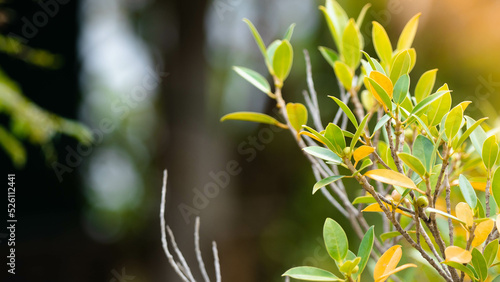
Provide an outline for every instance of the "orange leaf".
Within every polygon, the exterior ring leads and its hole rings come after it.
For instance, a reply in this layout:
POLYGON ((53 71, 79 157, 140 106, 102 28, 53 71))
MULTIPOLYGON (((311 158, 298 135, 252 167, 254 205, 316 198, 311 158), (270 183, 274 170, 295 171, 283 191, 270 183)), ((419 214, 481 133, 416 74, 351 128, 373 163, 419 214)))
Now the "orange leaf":
POLYGON ((373 275, 375 281, 383 281, 383 277, 387 274, 391 273, 395 269, 401 258, 402 254, 401 246, 399 244, 388 249, 380 258, 377 262, 374 271, 373 275))
MULTIPOLYGON (((393 85, 391 80, 385 75, 380 72, 376 71, 372 71, 369 76, 369 77, 377 82, 387 93, 392 100, 393 94, 393 85)), ((371 86, 371 91, 372 93, 376 93, 374 89, 371 86)), ((383 104, 382 100, 377 99, 382 103, 383 104)))
POLYGON ((446 261, 451 261, 463 264, 464 263, 468 263, 471 261, 472 257, 471 253, 468 251, 459 247, 455 246, 450 246, 445 249, 445 257, 446 261))
POLYGON ((455 210, 457 218, 458 218, 464 222, 466 223, 467 227, 472 227, 474 222, 473 221, 473 213, 471 209, 468 204, 464 202, 461 202, 456 205, 456 209, 455 210))
POLYGON ((381 282, 386 280, 389 276, 405 269, 411 267, 417 267, 417 265, 410 263, 409 263, 396 268, 388 273, 387 273, 375 280, 375 282, 381 282))
MULTIPOLYGON (((378 203, 375 203, 371 204, 361 211, 364 212, 383 212, 383 211, 379 205, 378 203)), ((396 211, 394 211, 410 218, 414 218, 412 216, 406 213, 399 209, 396 209, 396 211)), ((392 206, 388 205, 389 204, 384 203, 384 206, 392 212, 392 206)))
POLYGON ((372 153, 373 153, 375 149, 374 148, 369 146, 364 145, 362 146, 361 146, 354 151, 353 156, 356 162, 358 162, 362 159, 368 156, 372 153))
POLYGON ((376 169, 367 172, 363 175, 377 181, 392 185, 398 186, 415 190, 423 194, 426 194, 419 189, 418 189, 415 184, 411 179, 404 175, 398 172, 392 170, 384 169, 376 169))
POLYGON ((492 230, 495 224, 495 222, 491 219, 487 219, 477 225, 475 230, 474 233, 475 234, 474 238, 472 242, 472 247, 476 247, 480 245, 485 241, 492 230))
POLYGON ((319 139, 311 133, 306 131, 302 131, 297 134, 301 135, 305 135, 325 145, 327 144, 324 143, 319 139))

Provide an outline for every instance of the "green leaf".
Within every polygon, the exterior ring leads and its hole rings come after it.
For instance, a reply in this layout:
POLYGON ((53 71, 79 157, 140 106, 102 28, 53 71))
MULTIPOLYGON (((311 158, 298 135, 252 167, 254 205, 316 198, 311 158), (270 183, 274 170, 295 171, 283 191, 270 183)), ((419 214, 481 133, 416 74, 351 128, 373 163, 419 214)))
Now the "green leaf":
POLYGON ((267 94, 271 94, 271 88, 269 83, 263 76, 256 72, 250 69, 242 67, 235 67, 237 66, 233 67, 234 71, 253 85, 263 92, 267 94))
POLYGON ((338 263, 342 263, 348 252, 348 240, 346 234, 342 228, 337 222, 330 218, 327 218, 324 225, 323 232, 324 241, 328 252, 331 257, 338 263))
POLYGON ((389 232, 381 234, 380 237, 381 241, 384 242, 387 240, 398 236, 402 234, 397 231, 391 231, 393 232, 389 232))
POLYGON ((450 143, 455 137, 459 131, 462 126, 463 116, 463 111, 462 106, 458 105, 451 110, 446 118, 445 125, 445 133, 448 140, 450 143))
POLYGON ((385 124, 392 118, 387 114, 385 114, 377 123, 373 131, 372 137, 378 130, 385 126, 385 124))
POLYGON ((425 209, 426 212, 433 213, 431 212, 436 213, 448 218, 452 219, 465 225, 467 223, 458 218, 443 211, 429 207, 425 209))
POLYGON ((330 150, 322 147, 316 146, 311 146, 303 149, 305 152, 313 156, 333 163, 338 164, 342 163, 342 161, 340 157, 330 150))
MULTIPOLYGON (((481 123, 487 119, 489 118, 485 117, 487 118, 483 118, 475 122, 470 126, 469 127, 469 122, 468 118, 470 118, 466 116, 467 122, 467 130, 462 135, 459 140, 455 145, 454 148, 455 150, 461 146, 470 135, 472 140, 472 138, 471 134, 475 131, 475 129, 479 127, 481 123)), ((484 140, 483 143, 484 145, 484 140)))
POLYGON ((23 145, 19 140, 3 127, 0 125, 0 145, 10 157, 14 165, 19 168, 24 166, 26 159, 26 152, 23 145))
POLYGON ((426 174, 426 169, 422 163, 419 159, 409 154, 405 153, 398 153, 398 155, 403 162, 411 169, 415 172, 422 177, 426 174))
POLYGON ((377 83, 376 81, 369 77, 365 77, 365 79, 367 79, 372 87, 374 88, 374 90, 378 95, 384 104, 387 108, 389 112, 392 112, 392 103, 391 98, 384 88, 377 83))
POLYGON ((404 101, 407 96, 410 84, 410 78, 408 74, 403 74, 396 82, 394 88, 393 95, 393 99, 396 104, 400 104, 404 101))
MULTIPOLYGON (((442 97, 431 103, 428 109, 427 115, 428 121, 429 126, 434 126, 440 123, 440 122, 445 115, 450 111, 452 101, 451 94, 447 93, 442 96, 442 97)), ((448 90, 448 87, 444 88, 439 90, 448 90)))
POLYGON ((436 77, 437 69, 433 69, 428 71, 423 74, 422 75, 417 83, 415 90, 415 96, 417 103, 418 103, 427 97, 431 93, 434 86, 436 77))
POLYGON ((310 132, 319 140, 323 143, 332 151, 336 151, 336 149, 334 145, 326 138, 315 130, 310 127, 304 125, 303 128, 307 129, 310 132))
POLYGON ((376 200, 372 197, 374 196, 362 196, 355 198, 355 199, 352 203, 353 205, 360 204, 367 204, 376 203, 376 200))
POLYGON ((367 114, 362 121, 354 135, 352 139, 351 138, 351 142, 350 146, 352 152, 361 135, 364 131, 366 125, 370 114, 367 114))
POLYGON ((346 90, 350 90, 352 87, 353 73, 351 69, 344 63, 340 61, 336 61, 333 66, 335 74, 340 82, 341 82, 343 86, 346 90))
POLYGON ((294 29, 296 25, 295 23, 292 23, 287 30, 284 36, 284 40, 286 40, 290 41, 292 37, 294 29))
POLYGON ((341 129, 336 124, 330 123, 329 123, 325 130, 325 132, 324 137, 330 141, 333 145, 336 150, 335 152, 340 155, 344 154, 343 153, 343 149, 346 147, 345 138, 341 129))
POLYGON ((441 263, 452 267, 462 272, 463 272, 469 276, 469 277, 474 278, 475 276, 473 272, 465 266, 462 264, 452 261, 446 261, 441 263))
POLYGON ((286 124, 281 123, 272 117, 265 114, 252 112, 236 112, 234 113, 226 114, 226 115, 222 117, 220 121, 233 120, 238 120, 255 122, 275 125, 285 129, 289 128, 285 125, 286 124))
POLYGON ((314 185, 312 194, 314 194, 320 189, 344 177, 343 175, 333 175, 335 176, 330 176, 319 181, 314 185))
POLYGON ((492 169, 495 164, 498 157, 499 149, 498 143, 496 135, 492 135, 484 141, 482 151, 482 156, 483 162, 486 167, 489 171, 492 169))
POLYGON ((271 62, 267 56, 266 47, 263 41, 261 36, 251 21, 245 18, 243 20, 248 26, 265 60, 267 66, 271 73, 272 75, 272 71, 271 62))
POLYGON ((281 82, 285 81, 288 76, 290 72, 293 61, 293 48, 288 40, 283 40, 281 44, 277 48, 274 55, 272 64, 274 72, 276 76, 281 82))
MULTIPOLYGON (((367 60, 367 61, 370 65, 372 69, 380 72, 384 74, 385 74, 385 70, 384 69, 377 60, 374 59, 368 55, 365 51, 361 50, 361 53, 363 53, 367 60)), ((369 75, 368 73, 367 75, 369 75)))
POLYGON ((300 266, 302 267, 297 267, 290 269, 281 276, 288 276, 295 279, 310 281, 345 281, 337 277, 330 272, 318 268, 306 266, 300 266))
POLYGON ((333 50, 329 48, 321 46, 320 45, 319 50, 320 52, 324 58, 330 65, 333 69, 335 63, 339 58, 338 54, 333 50))
POLYGON ((429 174, 434 166, 434 161, 433 157, 434 155, 433 148, 434 150, 434 145, 431 140, 430 140, 426 137, 422 135, 418 135, 414 142, 413 147, 412 155, 417 157, 422 163, 429 174))
POLYGON ((421 14, 419 13, 413 17, 406 25, 401 33, 401 34, 398 40, 397 46, 397 50, 403 50, 411 48, 416 32, 417 31, 419 18, 421 14))
POLYGON ((464 175, 460 174, 459 179, 459 186, 462 194, 464 198, 467 203, 472 209, 476 208, 477 201, 477 197, 474 189, 469 181, 464 175))
MULTIPOLYGON (((410 54, 408 50, 407 50, 400 52, 395 58, 391 66, 390 77, 391 80, 394 84, 402 75, 406 75, 409 73, 411 65, 411 58, 410 54)), ((406 92, 405 95, 406 97, 406 92)))
POLYGON ((354 115, 348 106, 343 102, 339 99, 333 96, 327 96, 333 99, 347 116, 356 128, 359 126, 357 121, 354 115))
POLYGON ((393 49, 392 48, 391 43, 387 34, 383 26, 377 22, 373 20, 372 37, 376 53, 381 61, 387 64, 391 62, 393 49))
POLYGON ((485 259, 481 253, 481 252, 474 248, 471 253, 472 253, 472 264, 474 267, 480 278, 480 280, 485 280, 488 275, 488 271, 485 259))
MULTIPOLYGON (((480 155, 482 155, 482 150, 483 144, 487 137, 487 136, 484 130, 481 126, 479 126, 470 134, 470 138, 473 145, 475 149, 479 154, 480 155)), ((466 115, 467 124, 467 128, 471 128, 475 122, 475 120, 467 116, 466 115)))
POLYGON ((277 48, 282 44, 282 40, 275 40, 268 46, 267 51, 267 56, 270 62, 273 62, 274 56, 277 48))
POLYGON ((497 206, 500 210, 500 168, 497 168, 494 173, 493 176, 491 186, 491 192, 493 196, 497 206))
POLYGON ((307 109, 303 104, 299 103, 288 103, 286 106, 287 114, 289 121, 292 126, 297 132, 300 131, 303 125, 307 124, 308 117, 308 113, 307 109))
POLYGON ((497 239, 488 244, 485 248, 483 253, 484 255, 487 266, 490 266, 494 261, 496 257, 498 251, 499 245, 499 240, 497 239))
POLYGON ((374 234, 374 226, 371 226, 365 234, 360 244, 358 251, 358 257, 362 258, 361 259, 359 263, 359 269, 358 273, 362 273, 370 257, 370 255, 372 251, 374 240, 375 235, 374 234))
POLYGON ((368 9, 372 6, 370 5, 372 4, 368 3, 364 5, 356 21, 356 25, 359 27, 361 27, 363 22, 368 9))
POLYGON ((353 70, 357 69, 360 62, 361 56, 360 52, 361 48, 359 31, 354 20, 350 19, 346 27, 342 36, 342 44, 341 53, 343 57, 346 64, 353 70))
POLYGON ((341 48, 341 39, 345 28, 348 21, 348 18, 346 13, 340 5, 334 0, 326 0, 326 7, 320 6, 320 10, 324 13, 329 28, 335 43, 340 50, 341 48))
POLYGON ((361 171, 370 166, 374 164, 373 163, 369 158, 365 159, 364 159, 359 169, 357 170, 360 171, 361 171))

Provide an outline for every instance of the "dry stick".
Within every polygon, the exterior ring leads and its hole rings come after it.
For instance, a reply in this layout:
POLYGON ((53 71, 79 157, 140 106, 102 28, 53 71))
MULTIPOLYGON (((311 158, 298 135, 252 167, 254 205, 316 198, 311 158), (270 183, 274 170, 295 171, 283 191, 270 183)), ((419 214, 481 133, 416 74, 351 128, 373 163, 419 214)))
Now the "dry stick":
MULTIPOLYGON (((448 177, 449 172, 446 172, 445 175, 444 179, 444 183, 446 187, 446 199, 447 213, 451 215, 451 188, 449 182, 449 175, 448 177)), ((451 218, 448 218, 449 236, 450 242, 450 246, 454 246, 454 227, 451 218)))
POLYGON ((195 241, 195 251, 199 266, 201 274, 202 274, 203 278, 206 282, 210 282, 205 266, 202 256, 202 255, 199 242, 200 240, 199 232, 200 228, 200 219, 197 215, 195 223, 195 231, 194 235, 195 241))
POLYGON ((221 278, 220 263, 218 252, 217 245, 215 241, 213 241, 212 244, 212 248, 214 259, 214 263, 216 278, 216 282, 221 282, 221 278))
POLYGON ((486 213, 486 217, 487 219, 490 215, 490 206, 489 201, 490 195, 491 177, 491 170, 488 170, 488 174, 486 186, 485 191, 485 197, 486 213))
POLYGON ((160 218, 161 232, 161 236, 162 246, 165 253, 170 264, 174 270, 182 280, 186 282, 190 282, 181 270, 171 254, 168 249, 168 246, 166 238, 166 227, 164 213, 165 215, 165 206, 166 190, 167 174, 167 170, 164 170, 164 173, 162 189, 162 194, 160 210, 160 218))
MULTIPOLYGON (((315 90, 314 83, 312 77, 312 69, 310 57, 308 51, 304 48, 304 53, 306 64, 307 82, 310 93, 311 93, 312 101, 314 105, 318 112, 319 114, 319 104, 317 98, 317 94, 315 90)), ((317 124, 321 125, 321 119, 317 119, 317 124)), ((323 126, 320 126, 321 127, 317 127, 320 128, 323 126)))
POLYGON ((195 281, 195 280, 189 267, 189 266, 186 261, 175 240, 175 238, 172 231, 168 225, 167 226, 167 231, 169 236, 171 240, 172 245, 176 253, 179 258, 180 262, 185 273, 191 281, 195 281))
POLYGON ((450 152, 447 144, 445 143, 444 142, 443 149, 443 161, 440 173, 438 177, 437 183, 435 189, 432 201, 432 207, 434 208, 441 190, 443 177, 447 171, 449 163, 450 152))
MULTIPOLYGON (((451 279, 443 269, 439 267, 435 260, 431 258, 421 246, 417 244, 401 226, 398 222, 393 219, 390 212, 383 203, 378 195, 375 191, 373 187, 369 183, 365 177, 359 174, 358 173, 355 177, 365 190, 371 194, 375 199, 385 214, 388 219, 392 222, 398 232, 403 235, 403 236, 411 246, 417 250, 425 260, 427 260, 432 267, 448 282, 453 282, 451 279)), ((350 160, 344 159, 345 162, 353 174, 357 171, 353 166, 350 160)))

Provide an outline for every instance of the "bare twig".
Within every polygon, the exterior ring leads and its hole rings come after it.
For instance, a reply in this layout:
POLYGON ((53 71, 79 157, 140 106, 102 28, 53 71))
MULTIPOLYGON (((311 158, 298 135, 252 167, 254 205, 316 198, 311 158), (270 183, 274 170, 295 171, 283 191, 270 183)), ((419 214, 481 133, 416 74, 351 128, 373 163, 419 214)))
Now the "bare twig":
POLYGON ((189 267, 189 266, 186 261, 175 240, 175 238, 172 231, 168 225, 167 226, 167 231, 170 238, 170 240, 174 249, 176 253, 179 258, 180 262, 182 266, 182 269, 184 269, 184 272, 188 277, 191 281, 195 281, 195 280, 189 267))
POLYGON ((212 247, 214 258, 214 262, 216 278, 216 282, 221 282, 220 261, 219 259, 217 245, 215 241, 212 242, 212 247))
POLYGON ((196 216, 195 227, 195 231, 194 235, 195 241, 195 250, 201 274, 202 274, 204 281, 209 282, 210 282, 205 266, 202 256, 202 255, 200 247, 199 240, 200 218, 196 216))
POLYGON ((174 270, 183 281, 188 282, 189 282, 188 278, 185 276, 169 251, 166 236, 166 227, 164 215, 165 213, 165 206, 166 190, 167 174, 167 170, 164 170, 164 173, 162 189, 162 194, 160 212, 161 233, 161 237, 162 245, 164 251, 170 264, 174 270))

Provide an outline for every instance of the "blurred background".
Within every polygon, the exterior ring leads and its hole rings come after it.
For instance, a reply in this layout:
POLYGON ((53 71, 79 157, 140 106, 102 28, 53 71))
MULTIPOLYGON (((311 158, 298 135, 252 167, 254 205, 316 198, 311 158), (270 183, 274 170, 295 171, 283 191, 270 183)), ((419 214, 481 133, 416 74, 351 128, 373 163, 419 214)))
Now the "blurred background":
MULTIPOLYGON (((310 51, 314 76, 325 123, 333 118, 336 108, 327 95, 339 95, 334 73, 316 48, 321 45, 333 48, 333 42, 318 7, 324 1, 282 0, 200 0, 196 1, 114 0, 0 0, 0 67, 4 84, 16 83, 20 93, 48 112, 83 123, 91 130, 93 140, 89 145, 57 131, 50 140, 19 137, 26 153, 25 162, 15 162, 6 151, 0 150, 2 174, 16 173, 17 275, 6 276, 6 228, 0 229, 1 281, 178 281, 161 249, 159 213, 162 170, 168 168, 167 222, 173 230, 180 248, 194 267, 193 229, 195 216, 201 216, 201 246, 210 276, 214 275, 210 241, 218 241, 223 281, 282 281, 281 274, 292 266, 308 265, 334 269, 322 245, 322 224, 327 216, 343 223, 347 233, 353 234, 348 223, 320 194, 311 197, 310 189, 314 182, 312 172, 288 132, 272 131, 269 126, 238 122, 219 123, 220 116, 233 111, 255 111, 273 114, 274 103, 230 70, 234 64, 267 73, 260 53, 242 18, 248 18, 256 25, 266 44, 282 36, 291 23, 297 24, 292 42, 294 49, 294 67, 283 91, 286 101, 304 102, 301 93, 306 87, 303 49, 310 51)), ((490 116, 490 125, 499 124, 497 116, 500 86, 500 35, 498 31, 500 2, 489 0, 479 2, 418 0, 356 1, 338 0, 350 17, 356 18, 363 4, 372 3, 362 30, 369 54, 375 54, 371 42, 371 21, 376 20, 385 26, 394 44, 405 23, 416 13, 423 12, 414 45, 417 51, 417 64, 411 75, 415 82, 424 71, 438 67, 437 87, 447 82, 453 91, 454 104, 463 99, 474 101, 467 111, 471 117, 490 116)), ((23 133, 1 107, 10 101, 0 101, 0 122, 4 128, 23 133)), ((7 217, 6 209, 2 209, 2 219, 7 217)))

